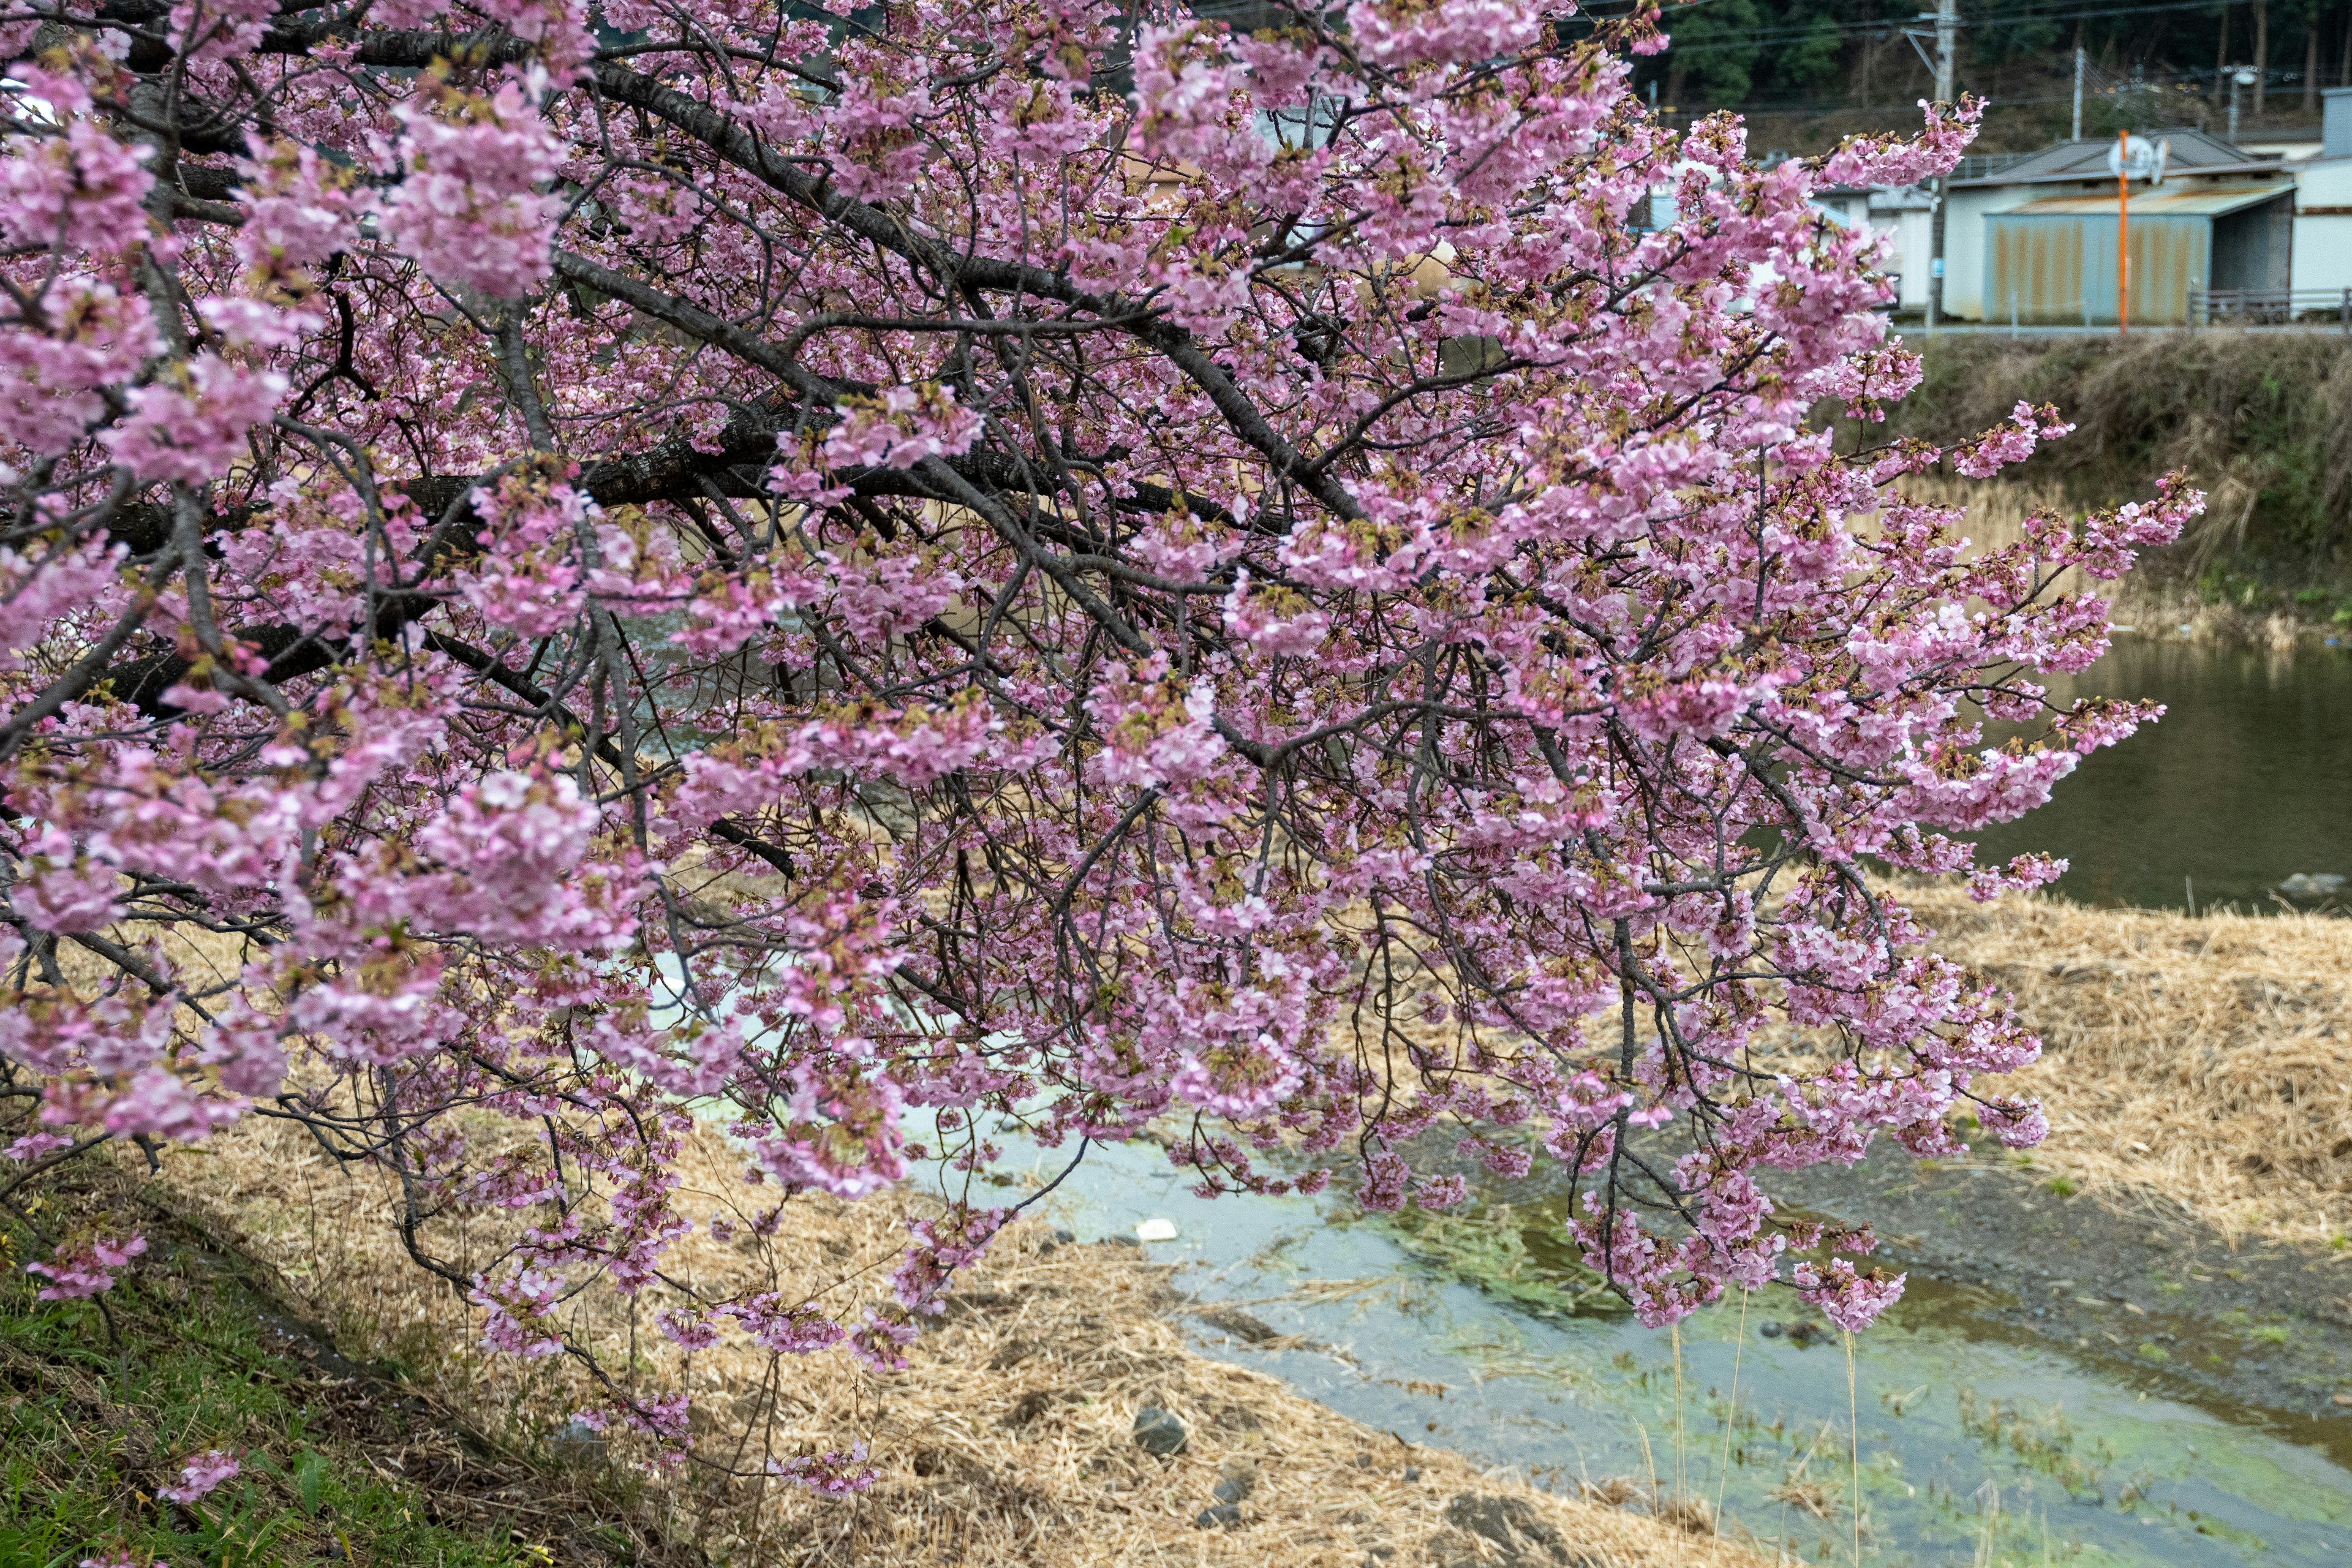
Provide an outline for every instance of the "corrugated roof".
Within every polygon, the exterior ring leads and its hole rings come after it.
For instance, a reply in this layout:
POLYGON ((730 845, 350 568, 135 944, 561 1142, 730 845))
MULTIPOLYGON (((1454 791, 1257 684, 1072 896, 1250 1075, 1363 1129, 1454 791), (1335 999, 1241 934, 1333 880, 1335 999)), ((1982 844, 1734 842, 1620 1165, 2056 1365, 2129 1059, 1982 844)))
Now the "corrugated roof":
MULTIPOLYGON (((2175 192, 2162 191, 2132 196, 2129 208, 2133 216, 2218 216, 2289 196, 2291 187, 2281 185, 2252 188, 2240 187, 2175 192)), ((1988 216, 1995 217, 2084 216, 2114 216, 2118 208, 2116 196, 2049 196, 1988 216)))
MULTIPOLYGON (((2106 160, 2116 142, 2110 136, 2055 143, 1994 174, 1951 181, 1953 187, 2001 185, 2114 177, 2107 172, 2106 160)), ((2170 142, 2169 169, 2183 174, 2245 173, 2279 170, 2279 160, 2260 158, 2240 147, 2189 127, 2140 132, 2150 142, 2170 142)))

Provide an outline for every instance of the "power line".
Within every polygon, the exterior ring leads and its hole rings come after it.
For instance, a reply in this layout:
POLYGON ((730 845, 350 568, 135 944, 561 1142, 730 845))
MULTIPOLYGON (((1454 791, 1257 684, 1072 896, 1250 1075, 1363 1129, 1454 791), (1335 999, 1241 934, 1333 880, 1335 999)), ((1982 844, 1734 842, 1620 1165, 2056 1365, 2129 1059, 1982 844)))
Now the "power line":
MULTIPOLYGON (((1979 30, 2008 24, 2039 21, 2057 23, 2120 16, 2131 16, 2192 10, 2207 12, 2247 4, 2250 0, 2161 0, 2156 4, 2040 8, 2027 7, 1985 13, 1962 21, 1963 26, 1979 30)), ((1799 41, 1824 35, 1889 37, 1904 29, 1906 22, 1932 20, 1932 14, 1919 17, 1864 22, 1839 22, 1823 16, 1809 24, 1742 30, 1737 38, 1672 45, 1666 52, 1700 53, 1779 42, 1799 41)), ((1682 15, 1700 8, 1712 0, 1695 0, 1695 4, 1676 8, 1682 15)))

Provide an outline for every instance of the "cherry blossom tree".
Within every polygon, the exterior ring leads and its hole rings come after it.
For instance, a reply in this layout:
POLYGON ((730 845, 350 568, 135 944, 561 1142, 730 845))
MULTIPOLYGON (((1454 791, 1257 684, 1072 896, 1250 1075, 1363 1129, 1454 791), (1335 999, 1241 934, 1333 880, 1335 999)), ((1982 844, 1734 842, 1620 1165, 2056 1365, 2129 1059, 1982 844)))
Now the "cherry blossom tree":
MULTIPOLYGON (((108 1141, 199 1141, 246 1116, 293 1120, 335 1157, 386 1173, 415 1261, 469 1294, 497 1350, 579 1356, 551 1309, 586 1288, 648 1297, 680 1346, 737 1334, 788 1355, 842 1342, 885 1366, 1008 1214, 968 1201, 916 1223, 891 1306, 846 1321, 807 1301, 698 1296, 663 1266, 688 1229, 673 1167, 693 1118, 722 1125, 772 1196, 873 1194, 928 1159, 977 1173, 1012 1128, 1068 1162, 1157 1122, 1207 1190, 1347 1194, 1374 1210, 1461 1201, 1471 1169, 1579 1183, 1583 1253, 1652 1323, 1778 1280, 1855 1327, 1899 1293, 1859 1232, 1826 1236, 1777 1217, 1757 1173, 1858 1160, 1877 1133, 1934 1154, 1974 1121, 2006 1143, 2034 1142, 2040 1113, 1987 1084, 2039 1049, 2000 997, 1937 955, 1880 869, 1967 876, 1983 898, 2054 876, 2044 859, 1979 868, 1961 832, 2021 814, 2142 710, 2046 700, 2042 673, 2081 670, 2105 648, 2104 604, 2053 589, 2069 568, 2109 578, 2177 531, 2194 497, 2033 522, 2016 544, 1971 554, 1954 511, 1906 500, 1906 480, 1944 463, 1988 476, 2064 428, 2041 409, 1950 453, 1867 434, 1918 367, 1885 332, 1876 242, 1811 205, 1824 184, 1915 181, 1956 159, 1972 112, 1931 110, 1921 132, 1759 169, 1733 118, 1665 131, 1624 89, 1660 22, 1496 0, 1266 4, 1254 29, 1087 0, 36 0, 0 11, 12 75, 0 178, 0 445, 2 1091, 21 1110, 0 1197, 108 1141), (517 1220, 503 1258, 465 1268, 432 1245, 436 1217, 505 1209, 517 1220)), ((90 1295, 135 1260, 132 1238, 44 1234, 46 1294, 90 1295)), ((610 1415, 682 1445, 683 1400, 612 1381, 610 1415)), ((780 1470, 817 1488, 857 1485, 856 1454, 780 1470)))

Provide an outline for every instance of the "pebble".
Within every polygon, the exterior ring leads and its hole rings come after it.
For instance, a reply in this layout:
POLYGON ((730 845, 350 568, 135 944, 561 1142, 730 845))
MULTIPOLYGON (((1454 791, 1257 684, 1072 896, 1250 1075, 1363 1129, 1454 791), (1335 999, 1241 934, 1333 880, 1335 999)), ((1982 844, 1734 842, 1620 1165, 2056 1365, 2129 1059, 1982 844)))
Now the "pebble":
POLYGON ((1137 1411, 1132 1429, 1132 1439, 1148 1453, 1165 1458, 1180 1452, 1186 1445, 1189 1434, 1181 1420, 1171 1413, 1155 1405, 1145 1405, 1137 1411))
POLYGON ((1232 1528, 1239 1524, 1241 1516, 1238 1507, 1230 1502, 1220 1502, 1201 1511, 1194 1519, 1193 1524, 1196 1529, 1206 1529, 1218 1527, 1232 1528))

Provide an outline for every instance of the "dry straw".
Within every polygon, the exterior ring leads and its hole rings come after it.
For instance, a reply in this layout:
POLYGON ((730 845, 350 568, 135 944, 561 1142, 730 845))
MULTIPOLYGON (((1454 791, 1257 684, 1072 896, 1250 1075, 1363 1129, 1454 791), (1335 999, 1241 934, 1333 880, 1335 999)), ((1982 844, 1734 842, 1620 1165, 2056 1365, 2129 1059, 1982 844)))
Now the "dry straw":
MULTIPOLYGON (((584 1294, 568 1325, 618 1365, 685 1381, 711 1423, 701 1449, 742 1463, 867 1441, 883 1479, 866 1497, 824 1500, 785 1484, 715 1486, 691 1470, 648 1494, 665 1529, 738 1564, 1250 1564, 1252 1568, 1574 1561, 1633 1568, 1753 1568, 1749 1552, 1590 1498, 1563 1498, 1341 1417, 1271 1377, 1196 1353, 1181 1327, 1187 1302, 1133 1247, 1052 1244, 1048 1227, 1023 1222, 953 1293, 948 1313, 910 1349, 907 1372, 874 1375, 839 1352, 779 1361, 725 1345, 687 1360, 650 1331, 651 1299, 636 1316, 593 1317, 584 1294), (1136 1410, 1150 1404, 1175 1412, 1191 1435, 1181 1455, 1155 1459, 1131 1440, 1136 1410), (1238 1528, 1195 1525, 1222 1479, 1248 1488, 1238 1528)), ((589 1400, 590 1389, 563 1359, 528 1363, 478 1353, 472 1310, 407 1262, 387 1221, 389 1193, 309 1151, 290 1131, 250 1125, 166 1166, 177 1201, 278 1268, 351 1343, 391 1355, 491 1431, 524 1436, 589 1400)), ((875 1295, 900 1241, 903 1208, 884 1198, 856 1205, 796 1198, 772 1237, 716 1242, 701 1228, 671 1256, 671 1274, 707 1289, 773 1288, 846 1306, 875 1295)), ((720 1140, 702 1137, 687 1160, 687 1210, 742 1224, 770 1189, 746 1187, 720 1140)), ((464 1256, 466 1225, 446 1221, 434 1241, 464 1256)))
MULTIPOLYGON (((687 1361, 650 1327, 657 1298, 627 1309, 583 1294, 569 1325, 627 1374, 683 1378, 710 1421, 702 1451, 743 1465, 868 1440, 883 1479, 866 1498, 825 1500, 782 1484, 716 1486, 691 1471, 647 1493, 665 1529, 739 1563, 1252 1563, 1254 1568, 1360 1563, 1382 1546, 1395 1563, 1502 1560, 1477 1523, 1531 1524, 1594 1562, 1627 1565, 1752 1563, 1744 1549, 1586 1498, 1562 1499, 1347 1420, 1265 1376, 1195 1353, 1181 1328, 1187 1302, 1130 1248, 1045 1246, 1049 1231, 1022 1225, 957 1292, 949 1313, 911 1349, 908 1372, 876 1376, 837 1352, 777 1363, 726 1346, 687 1361), (1163 1462, 1130 1439, 1135 1410, 1150 1403, 1176 1412, 1192 1435, 1184 1453, 1163 1462), (1240 1529, 1195 1527, 1221 1478, 1249 1485, 1240 1529), (1464 1507, 1464 1498, 1507 1500, 1510 1509, 1464 1507)), ((2089 909, 2029 897, 1977 907, 1954 889, 1909 886, 1903 892, 1938 932, 1937 946, 2011 991, 2049 1052, 2018 1084, 2042 1097, 2053 1127, 2035 1166, 2075 1182, 2095 1200, 2212 1224, 2228 1236, 2344 1247, 2352 1180, 2352 1039, 2343 1033, 2352 921, 2089 909)), ((473 1310, 404 1257, 382 1186, 322 1157, 290 1129, 255 1123, 168 1163, 169 1186, 207 1227, 275 1266, 307 1306, 360 1349, 390 1354, 481 1426, 529 1437, 593 1397, 572 1363, 483 1356, 473 1310)), ((847 1309, 876 1297, 903 1236, 904 1205, 801 1199, 771 1237, 717 1242, 701 1228, 673 1257, 674 1274, 716 1291, 758 1286, 847 1309)), ((707 1134, 687 1162, 688 1211, 746 1229, 768 1192, 741 1185, 740 1162, 707 1134)), ((461 1259, 488 1260, 492 1221, 459 1215, 440 1223, 426 1239, 461 1259)), ((1705 1508, 1667 1515, 1705 1529, 1705 1508)))
POLYGON ((2258 1237, 2344 1248, 2352 1182, 2352 1036, 2345 1009, 2352 972, 2352 921, 2306 914, 2258 915, 2087 909, 2051 898, 2011 898, 1979 907, 1948 888, 1905 892, 1938 932, 1936 947, 2007 988, 2046 1044, 2045 1058, 2012 1081, 2042 1098, 2053 1129, 2033 1163, 2117 1205, 2149 1205, 2207 1221, 2233 1239, 2258 1237))

